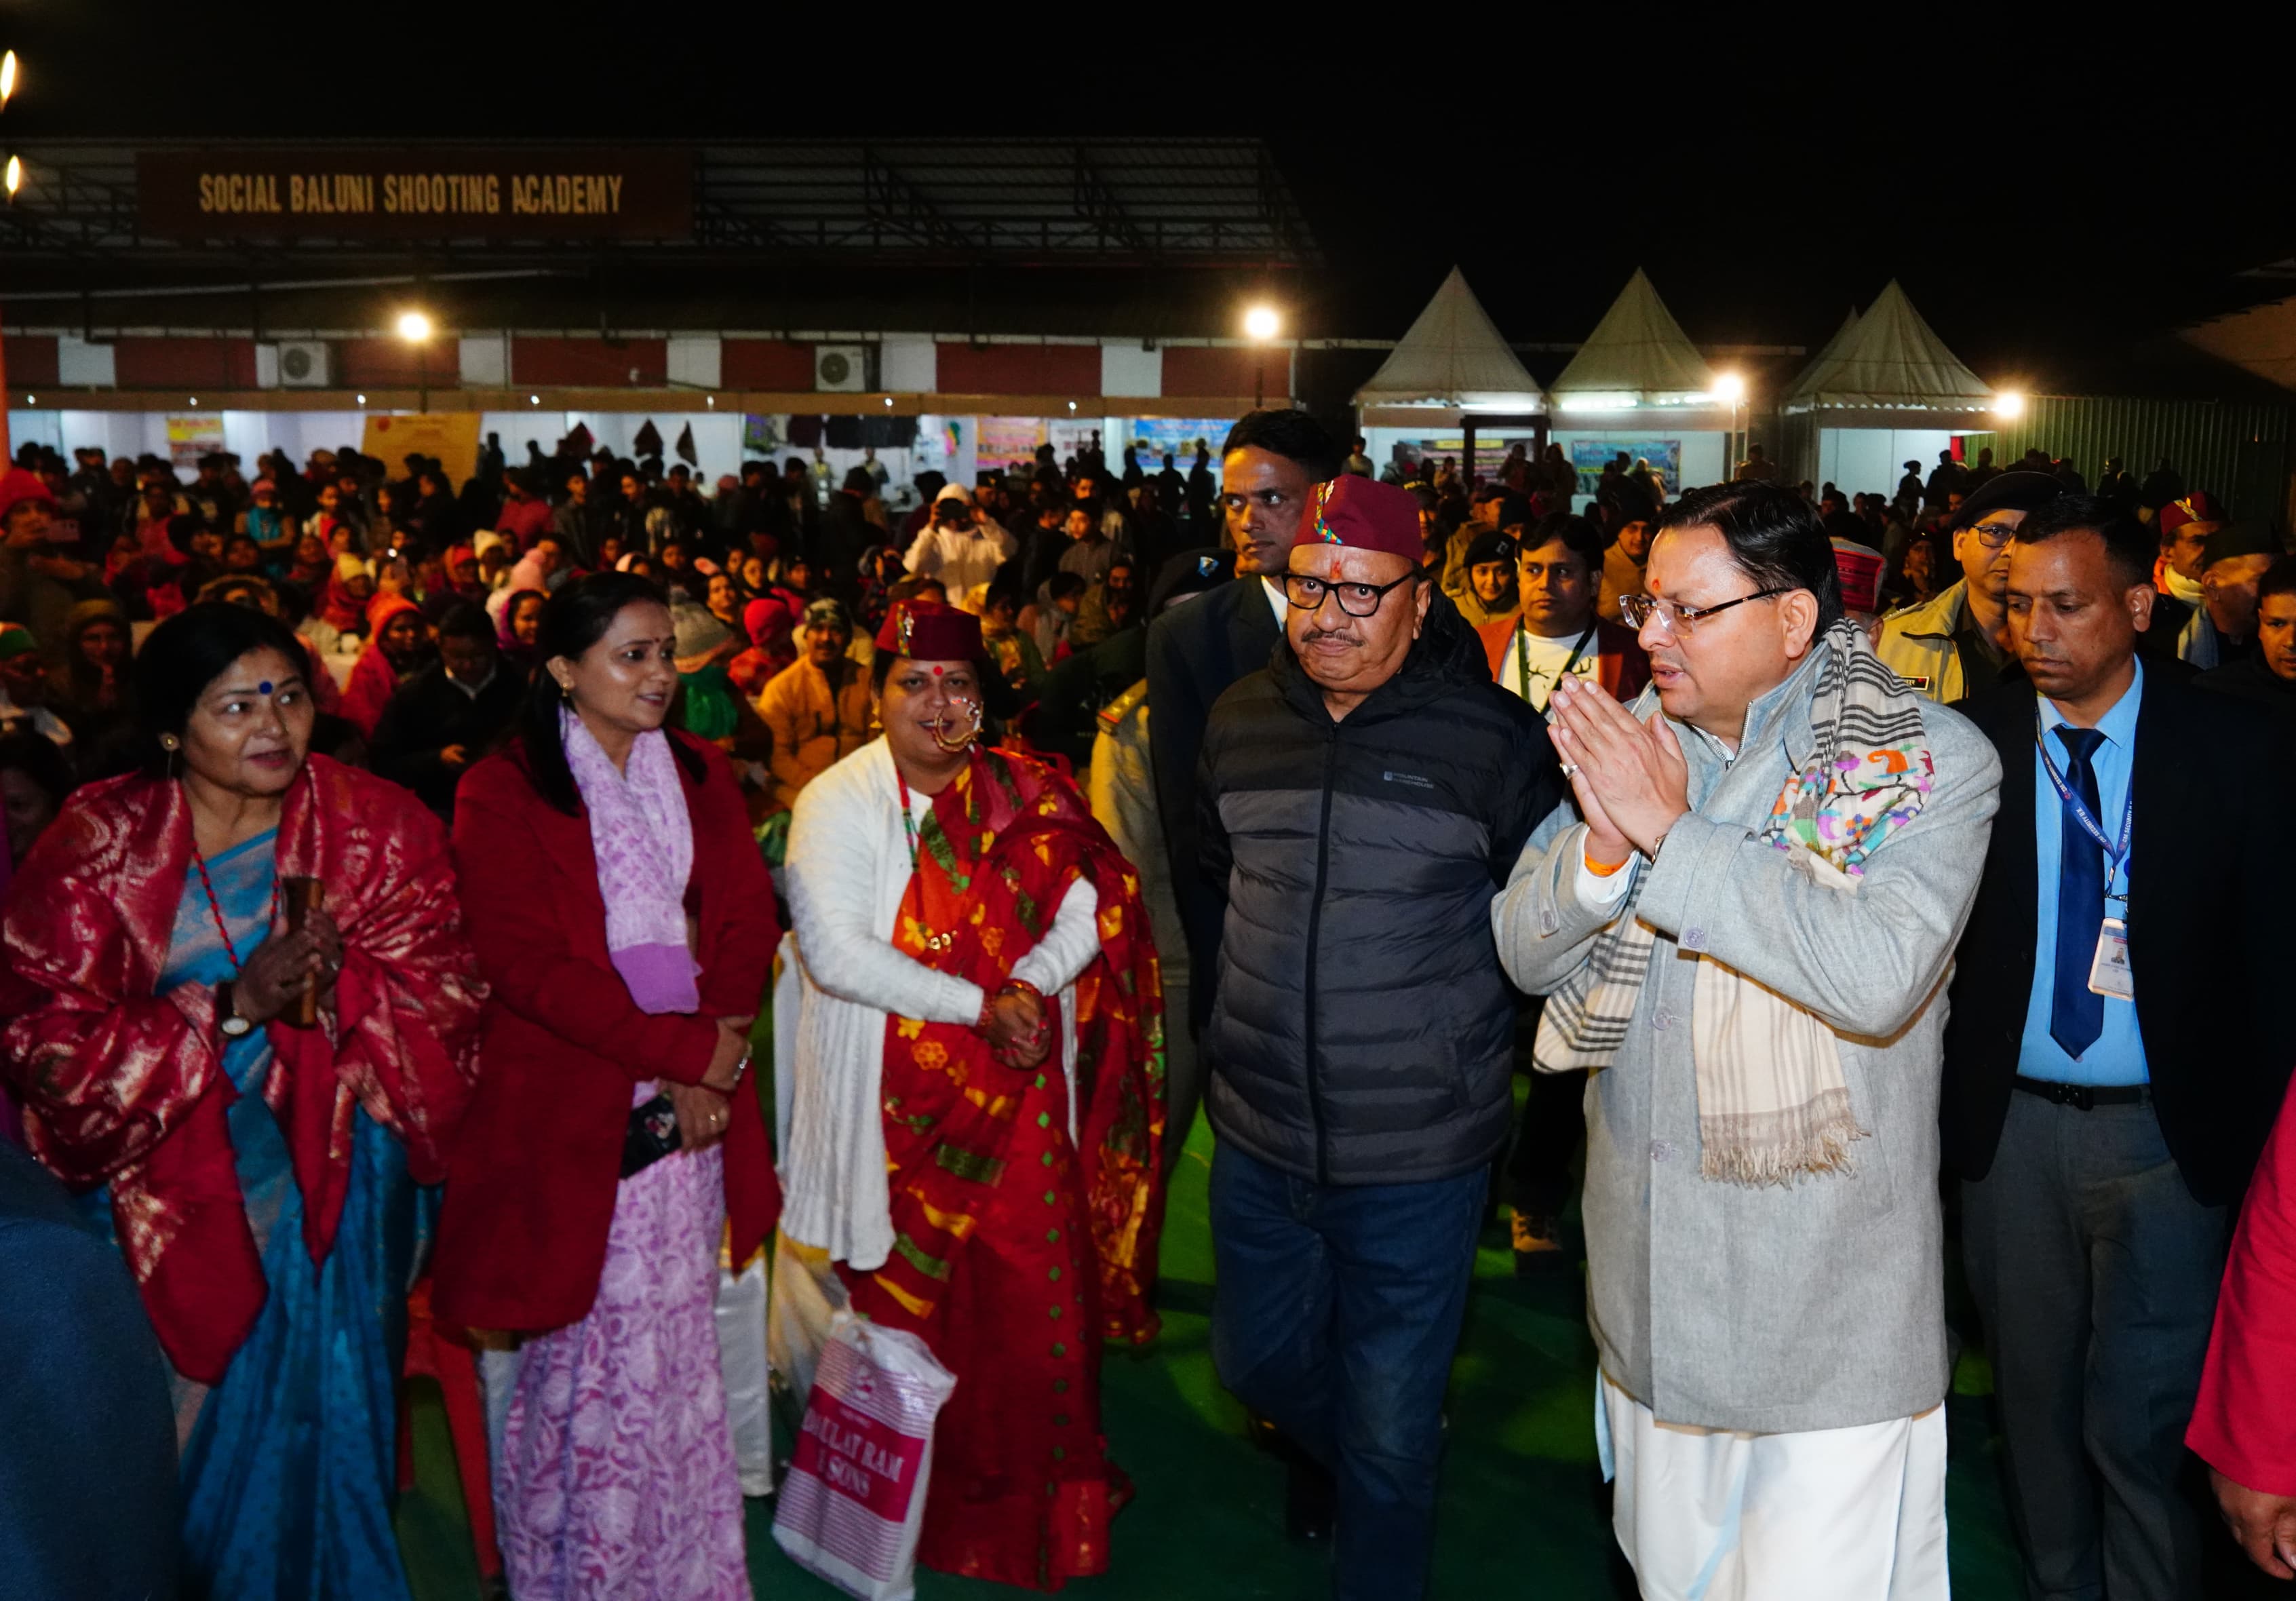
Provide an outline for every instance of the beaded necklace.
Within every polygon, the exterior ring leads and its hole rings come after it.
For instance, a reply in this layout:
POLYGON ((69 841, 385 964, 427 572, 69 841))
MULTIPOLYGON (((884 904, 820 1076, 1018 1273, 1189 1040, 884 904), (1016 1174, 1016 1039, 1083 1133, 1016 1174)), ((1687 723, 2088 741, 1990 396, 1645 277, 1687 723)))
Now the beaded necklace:
MULTIPOLYGON (((193 849, 194 865, 234 979, 242 973, 242 964, 226 922, 225 915, 213 888, 204 856, 194 841, 193 849)), ((281 916, 281 903, 277 874, 275 871, 272 886, 270 916, 266 928, 275 926, 281 916)))

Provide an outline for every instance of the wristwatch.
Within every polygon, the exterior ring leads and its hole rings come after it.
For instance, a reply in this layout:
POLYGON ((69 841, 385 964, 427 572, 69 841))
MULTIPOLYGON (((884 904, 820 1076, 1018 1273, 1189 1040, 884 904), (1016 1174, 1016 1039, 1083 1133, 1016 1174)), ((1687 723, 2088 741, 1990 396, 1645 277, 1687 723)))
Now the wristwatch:
POLYGON ((217 986, 216 1004, 218 1030, 228 1039, 235 1040, 246 1037, 256 1026, 251 1020, 238 1014, 235 1010, 235 985, 234 981, 226 980, 217 986))

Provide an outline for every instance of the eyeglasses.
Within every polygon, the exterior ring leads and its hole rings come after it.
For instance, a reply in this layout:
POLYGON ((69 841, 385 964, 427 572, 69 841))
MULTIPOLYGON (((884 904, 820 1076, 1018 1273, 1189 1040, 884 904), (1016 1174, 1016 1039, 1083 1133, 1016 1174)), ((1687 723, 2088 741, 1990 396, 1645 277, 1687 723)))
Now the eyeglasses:
POLYGON ((1985 548, 1991 551, 2000 551, 2011 542, 2014 533, 2013 527, 1997 524, 1977 523, 1970 526, 1967 530, 1978 538, 1985 548))
POLYGON ((1328 593, 1336 599, 1343 614, 1363 620, 1375 614, 1387 594, 1405 584, 1415 582, 1424 575, 1415 570, 1384 586, 1351 582, 1332 583, 1310 575, 1286 572, 1281 579, 1288 604, 1298 610, 1317 611, 1328 593))
POLYGON ((1689 638, 1701 620, 1752 601, 1770 598, 1792 592, 1791 587, 1771 587, 1707 607, 1679 606, 1664 600, 1644 595, 1622 596, 1620 603, 1622 617, 1628 626, 1638 632, 1654 620, 1662 632, 1677 638, 1689 638))

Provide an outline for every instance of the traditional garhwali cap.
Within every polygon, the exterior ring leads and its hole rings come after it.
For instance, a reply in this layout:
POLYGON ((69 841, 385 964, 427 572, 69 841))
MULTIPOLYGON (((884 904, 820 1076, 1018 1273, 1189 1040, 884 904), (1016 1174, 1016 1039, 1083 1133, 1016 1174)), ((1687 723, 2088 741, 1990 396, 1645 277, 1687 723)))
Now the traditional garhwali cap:
POLYGON ((1292 546, 1323 545, 1386 551, 1418 565, 1426 559, 1418 499, 1402 488, 1353 475, 1314 485, 1292 546))
POLYGON ((1873 613, 1879 610, 1878 597, 1885 564, 1882 554, 1861 543, 1841 537, 1832 537, 1829 541, 1833 550, 1845 609, 1855 612, 1873 613))
POLYGON ((2206 490, 2194 492, 2161 508, 2159 516, 2159 530, 2163 536, 2173 533, 2189 522, 2223 523, 2227 521, 2226 513, 2219 501, 2206 490))
POLYGON ((922 661, 979 661, 984 651, 978 616, 931 601, 908 601, 897 605, 888 616, 876 638, 876 648, 902 657, 922 661))

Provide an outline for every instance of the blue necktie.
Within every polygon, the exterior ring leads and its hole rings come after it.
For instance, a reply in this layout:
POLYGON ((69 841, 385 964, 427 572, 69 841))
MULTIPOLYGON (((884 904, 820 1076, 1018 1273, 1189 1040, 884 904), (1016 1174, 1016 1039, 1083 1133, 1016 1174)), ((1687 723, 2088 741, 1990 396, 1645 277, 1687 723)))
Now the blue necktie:
MULTIPOLYGON (((2062 1049, 2077 1060, 2102 1032, 2104 998, 2089 989, 2088 982, 2103 915, 2105 886, 2104 851, 2065 808, 2062 815, 2054 983, 2050 1033, 2062 1049)), ((2068 755, 2064 779, 2094 818, 2101 818, 2101 799, 2090 759, 2104 737, 2095 730, 2061 726, 2055 731, 2068 755)))

